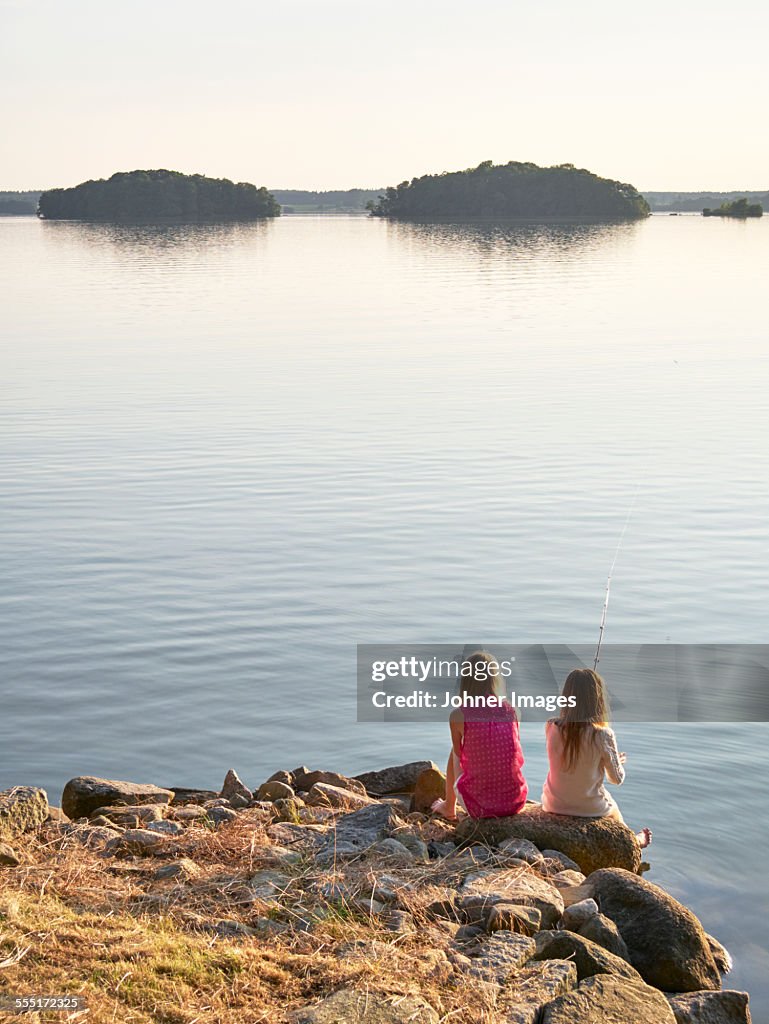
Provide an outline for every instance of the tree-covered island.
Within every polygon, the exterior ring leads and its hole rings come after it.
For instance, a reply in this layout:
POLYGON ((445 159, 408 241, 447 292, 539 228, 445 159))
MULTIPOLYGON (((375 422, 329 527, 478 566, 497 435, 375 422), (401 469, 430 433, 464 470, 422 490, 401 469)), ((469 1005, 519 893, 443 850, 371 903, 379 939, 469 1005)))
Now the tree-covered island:
POLYGON ((720 207, 713 209, 705 207, 702 211, 703 217, 724 217, 740 219, 755 218, 763 216, 763 206, 759 203, 750 203, 746 197, 742 197, 731 202, 722 203, 720 207))
POLYGON ((649 204, 632 185, 602 178, 586 170, 567 164, 550 167, 541 167, 532 163, 510 162, 500 166, 486 160, 476 167, 462 171, 423 176, 386 189, 376 202, 370 203, 368 208, 373 216, 409 221, 497 219, 622 221, 646 218, 650 212, 649 204))
POLYGON ((71 188, 58 188, 43 192, 39 199, 38 214, 41 218, 105 222, 149 223, 254 220, 280 216, 280 206, 266 188, 243 182, 235 183, 227 179, 216 179, 197 174, 189 175, 178 172, 161 169, 114 173, 109 179, 90 180, 71 188))

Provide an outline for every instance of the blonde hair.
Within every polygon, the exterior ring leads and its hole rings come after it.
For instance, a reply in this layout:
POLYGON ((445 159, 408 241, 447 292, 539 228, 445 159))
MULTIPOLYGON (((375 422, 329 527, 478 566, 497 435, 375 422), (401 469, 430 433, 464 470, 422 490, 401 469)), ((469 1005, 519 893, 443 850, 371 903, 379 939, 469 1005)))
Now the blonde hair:
POLYGON ((569 673, 563 687, 562 696, 575 698, 574 705, 562 707, 558 723, 560 729, 563 743, 563 757, 564 767, 568 770, 573 768, 586 737, 594 741, 597 729, 604 727, 608 724, 610 713, 604 682, 601 676, 591 669, 576 669, 569 673))

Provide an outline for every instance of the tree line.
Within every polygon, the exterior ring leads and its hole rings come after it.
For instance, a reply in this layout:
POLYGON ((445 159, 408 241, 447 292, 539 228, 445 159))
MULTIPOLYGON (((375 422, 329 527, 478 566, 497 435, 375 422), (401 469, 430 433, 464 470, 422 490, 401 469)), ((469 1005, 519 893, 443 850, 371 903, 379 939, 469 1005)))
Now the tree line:
POLYGON ((373 216, 397 220, 481 219, 550 219, 631 220, 647 217, 650 211, 648 203, 632 185, 604 178, 570 164, 542 167, 532 163, 510 162, 500 166, 487 160, 476 167, 462 171, 422 176, 389 188, 367 207, 373 216))
POLYGON ((41 193, 37 214, 44 219, 69 219, 91 221, 155 222, 184 222, 230 220, 251 220, 280 216, 280 206, 266 188, 243 182, 235 183, 227 179, 216 179, 197 174, 189 175, 167 170, 138 170, 130 172, 118 172, 109 178, 84 182, 72 188, 51 190, 41 193))
POLYGON ((720 207, 713 209, 705 207, 702 211, 703 216, 708 217, 726 217, 743 219, 763 216, 763 206, 759 203, 749 203, 747 198, 743 197, 731 202, 722 203, 720 207))

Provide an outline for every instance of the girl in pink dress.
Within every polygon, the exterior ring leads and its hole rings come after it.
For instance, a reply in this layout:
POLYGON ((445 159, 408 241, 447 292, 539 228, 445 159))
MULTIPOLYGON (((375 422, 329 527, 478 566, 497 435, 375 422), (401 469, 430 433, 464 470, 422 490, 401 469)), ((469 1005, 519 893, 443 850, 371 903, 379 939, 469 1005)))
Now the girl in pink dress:
POLYGON ((447 766, 446 796, 432 805, 432 811, 450 819, 456 818, 458 802, 472 818, 504 817, 518 813, 526 802, 527 788, 522 769, 524 762, 520 741, 518 720, 515 711, 506 701, 497 699, 499 676, 498 664, 489 653, 478 651, 469 656, 463 664, 461 675, 461 692, 469 705, 481 698, 497 698, 484 706, 468 706, 453 710, 450 716, 452 747, 447 766))

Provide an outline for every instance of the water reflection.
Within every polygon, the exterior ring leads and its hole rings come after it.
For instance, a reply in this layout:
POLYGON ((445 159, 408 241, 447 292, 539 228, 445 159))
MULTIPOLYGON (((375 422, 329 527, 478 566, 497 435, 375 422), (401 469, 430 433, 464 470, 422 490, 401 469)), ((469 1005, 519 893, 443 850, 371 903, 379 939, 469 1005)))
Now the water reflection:
POLYGON ((580 259, 589 254, 604 249, 609 245, 626 244, 638 234, 640 222, 616 223, 483 223, 479 222, 457 223, 393 223, 388 224, 388 233, 401 245, 415 244, 433 253, 453 250, 459 254, 491 258, 564 259, 580 259))
POLYGON ((188 257, 192 254, 206 254, 234 247, 243 247, 264 241, 274 228, 274 221, 233 222, 174 224, 150 224, 88 223, 72 221, 50 221, 42 220, 43 242, 60 250, 63 245, 87 250, 110 251, 142 260, 148 256, 164 260, 180 256, 188 257))

